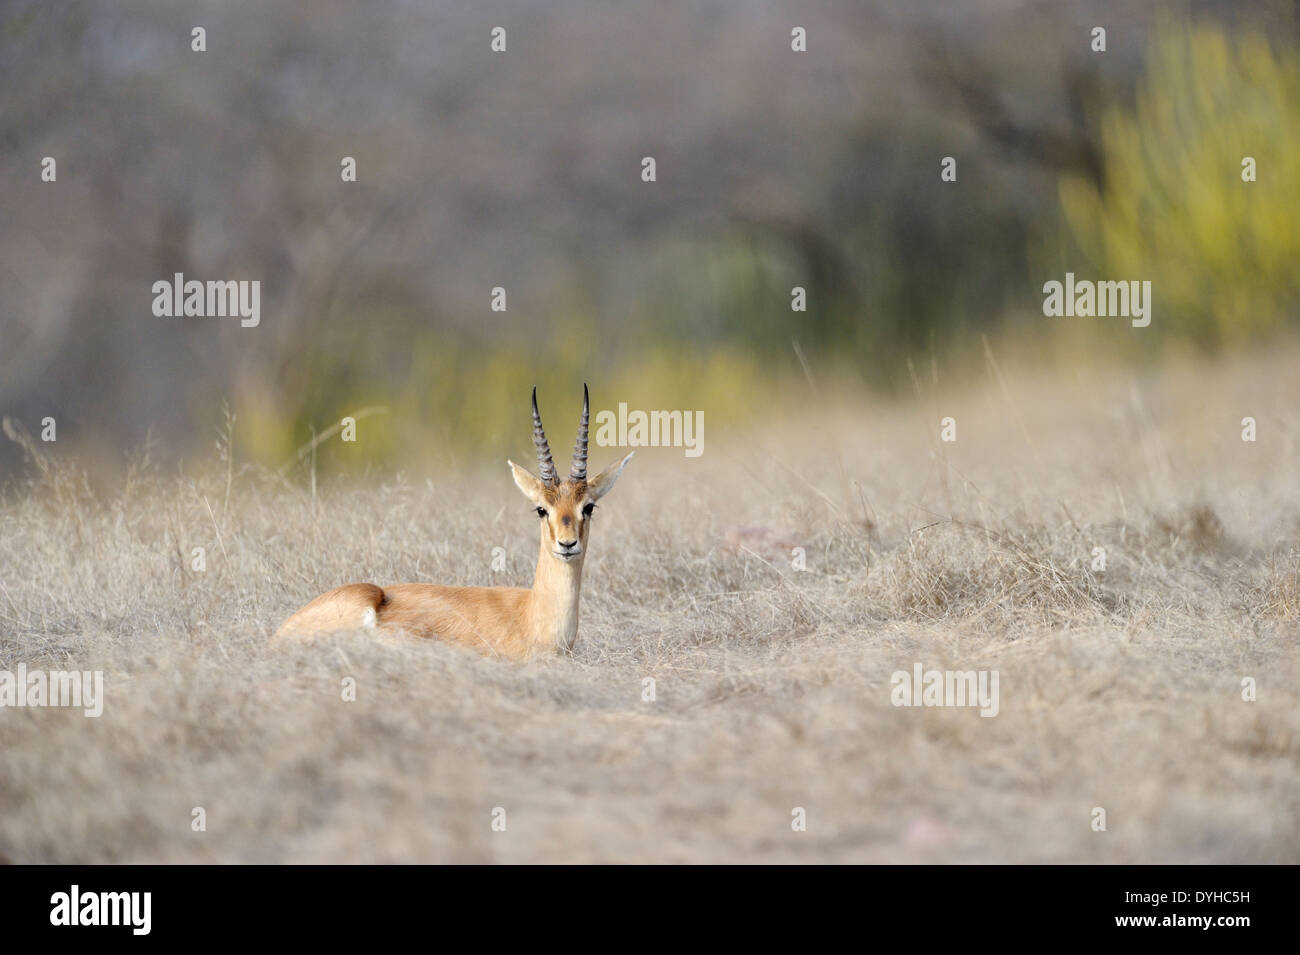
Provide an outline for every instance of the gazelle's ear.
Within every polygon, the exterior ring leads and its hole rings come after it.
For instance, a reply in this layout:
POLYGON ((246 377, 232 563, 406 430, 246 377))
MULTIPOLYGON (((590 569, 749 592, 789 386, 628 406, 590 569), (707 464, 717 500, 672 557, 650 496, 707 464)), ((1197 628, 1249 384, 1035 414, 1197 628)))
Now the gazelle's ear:
POLYGON ((610 491, 626 465, 635 452, 630 452, 622 460, 608 467, 587 483, 588 490, 593 499, 598 500, 610 491))
POLYGON ((528 499, 539 506, 545 505, 544 483, 530 472, 508 460, 515 483, 528 499))

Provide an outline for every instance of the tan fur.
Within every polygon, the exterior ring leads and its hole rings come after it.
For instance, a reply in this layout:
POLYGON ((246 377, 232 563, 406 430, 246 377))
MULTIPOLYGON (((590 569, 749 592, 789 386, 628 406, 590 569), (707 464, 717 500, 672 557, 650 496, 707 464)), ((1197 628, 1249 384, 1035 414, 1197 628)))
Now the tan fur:
POLYGON ((321 594, 284 622, 275 635, 276 639, 308 639, 323 633, 360 629, 370 624, 384 632, 404 632, 418 637, 439 639, 508 660, 524 660, 540 653, 552 653, 572 649, 577 639, 581 579, 591 521, 582 511, 610 490, 632 453, 593 479, 549 484, 509 461, 517 487, 537 506, 547 510, 541 526, 537 568, 532 588, 464 587, 409 583, 381 587, 367 583, 349 584, 321 594))

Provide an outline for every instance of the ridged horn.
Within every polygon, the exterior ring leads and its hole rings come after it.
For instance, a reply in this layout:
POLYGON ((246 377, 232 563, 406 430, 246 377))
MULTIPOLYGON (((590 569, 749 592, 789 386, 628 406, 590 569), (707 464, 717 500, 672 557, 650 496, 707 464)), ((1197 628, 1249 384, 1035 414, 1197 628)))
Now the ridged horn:
POLYGON ((550 486, 556 484, 556 473, 551 453, 541 420, 536 399, 536 387, 533 388, 532 399, 533 437, 537 452, 539 467, 539 476, 542 481, 550 486))
POLYGON ((585 480, 587 471, 588 432, 589 414, 589 400, 587 386, 584 382, 584 404, 571 466, 570 475, 571 480, 585 480))

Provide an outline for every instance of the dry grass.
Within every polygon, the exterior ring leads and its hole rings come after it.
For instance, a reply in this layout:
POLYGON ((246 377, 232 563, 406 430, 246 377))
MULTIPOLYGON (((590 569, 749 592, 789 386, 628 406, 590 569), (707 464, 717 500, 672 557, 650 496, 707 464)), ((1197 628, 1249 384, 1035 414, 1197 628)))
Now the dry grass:
POLYGON ((581 641, 573 656, 510 666, 438 644, 383 646, 359 633, 280 650, 266 638, 283 617, 317 592, 346 580, 527 583, 536 529, 503 466, 446 480, 401 479, 310 493, 240 467, 174 479, 143 466, 117 494, 93 496, 71 472, 46 462, 0 503, 0 668, 104 669, 108 703, 98 721, 64 709, 0 710, 0 854, 30 862, 621 861, 1295 862, 1300 848, 1300 697, 1296 648, 1300 585, 1296 352, 1155 377, 991 374, 985 386, 899 405, 849 405, 819 421, 808 398, 755 438, 710 420, 702 459, 667 450, 640 453, 598 515, 585 587, 581 641), (999 670, 1001 714, 890 706, 889 675, 921 661, 926 667, 999 670), (937 441, 941 416, 958 419, 956 444, 937 441), (1259 419, 1259 443, 1240 441, 1240 418, 1259 419), (1108 832, 1090 831, 1092 807, 1107 809, 1108 832), (491 548, 506 547, 508 570, 491 572, 491 548), (189 571, 194 546, 206 548, 207 572, 189 571), (790 547, 806 548, 808 572, 791 568, 790 547), (191 832, 192 807, 206 808, 207 832, 191 832), (1258 703, 1240 700, 1245 676, 1258 681, 1258 703), (794 806, 807 808, 807 832, 790 830, 794 806), (507 809, 507 831, 491 831, 492 808, 507 809), (357 679, 357 701, 341 700, 342 678, 357 679), (1096 546, 1108 551, 1105 572, 1090 569, 1096 546), (643 678, 656 680, 657 701, 642 702, 643 678))

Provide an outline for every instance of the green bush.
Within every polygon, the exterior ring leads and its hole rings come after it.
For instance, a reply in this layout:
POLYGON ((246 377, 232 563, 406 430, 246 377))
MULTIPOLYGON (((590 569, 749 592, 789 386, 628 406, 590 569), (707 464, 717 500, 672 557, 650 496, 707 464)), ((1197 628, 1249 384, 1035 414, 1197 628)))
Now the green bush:
POLYGON ((1111 106, 1101 116, 1104 186, 1071 177, 1063 180, 1059 189, 1066 222, 1081 250, 1105 279, 1151 279, 1155 306, 1153 330, 1182 336, 1208 349, 1266 336, 1296 322, 1300 288, 1300 183, 1295 146, 1300 140, 1300 66, 1294 49, 1272 44, 1257 33, 1230 38, 1210 27, 1168 27, 1158 30, 1148 52, 1147 69, 1132 106, 1111 106), (1243 158, 1255 159, 1258 181, 1243 182, 1243 158))

